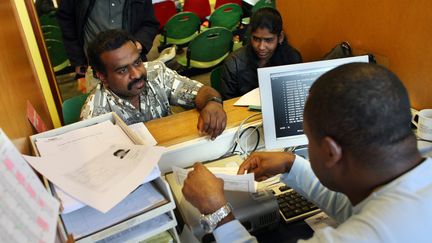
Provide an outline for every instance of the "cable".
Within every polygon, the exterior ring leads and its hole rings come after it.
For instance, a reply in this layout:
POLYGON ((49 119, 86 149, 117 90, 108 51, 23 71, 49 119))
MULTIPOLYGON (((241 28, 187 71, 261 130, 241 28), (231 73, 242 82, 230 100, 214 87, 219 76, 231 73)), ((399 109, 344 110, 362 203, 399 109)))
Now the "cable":
POLYGON ((251 118, 262 114, 260 113, 255 114, 251 115, 246 118, 241 122, 237 131, 235 142, 238 146, 241 152, 239 153, 244 154, 248 155, 247 154, 247 150, 245 150, 242 146, 241 142, 240 141, 240 136, 242 129, 243 125, 251 118))
POLYGON ((254 127, 254 130, 250 133, 249 134, 246 138, 245 141, 246 146, 248 145, 248 143, 250 136, 256 132, 257 134, 257 138, 256 143, 254 149, 253 149, 250 151, 249 151, 247 147, 246 148, 246 150, 244 150, 246 156, 249 156, 250 153, 251 152, 255 151, 259 144, 260 138, 260 134, 258 129, 263 125, 261 124, 257 125, 259 126, 254 127))
MULTIPOLYGON (((232 153, 234 153, 236 148, 237 148, 237 144, 238 144, 235 140, 233 148, 231 152, 232 153)), ((245 132, 250 128, 254 128, 252 126, 250 127, 248 127, 241 132, 240 137, 245 133, 243 132, 245 132)))
POLYGON ((258 126, 253 126, 249 127, 254 129, 248 133, 246 138, 242 138, 244 137, 243 135, 248 129, 243 130, 236 142, 238 145, 242 155, 246 157, 250 155, 249 154, 257 149, 260 141, 261 137, 259 130, 259 128, 263 125, 259 124, 258 126), (251 136, 255 134, 256 132, 256 141, 254 146, 252 150, 249 149, 249 140, 251 136))

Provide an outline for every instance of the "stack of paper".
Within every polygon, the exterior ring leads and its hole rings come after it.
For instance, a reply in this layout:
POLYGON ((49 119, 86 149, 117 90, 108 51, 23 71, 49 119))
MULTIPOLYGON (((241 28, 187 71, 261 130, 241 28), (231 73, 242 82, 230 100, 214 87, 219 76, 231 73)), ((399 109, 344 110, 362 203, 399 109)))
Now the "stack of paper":
MULTIPOLYGON (((152 183, 146 183, 139 187, 126 198, 106 213, 102 213, 90 207, 85 207, 70 213, 61 215, 67 232, 73 232, 75 239, 89 235, 113 225, 117 223, 148 211, 164 204, 168 202, 160 192, 159 193, 152 183)), ((139 219, 134 219, 132 224, 139 225, 139 219)))
POLYGON ((59 207, 59 202, 48 193, 39 179, 25 161, 22 156, 0 128, 0 222, 0 242, 54 242, 56 228, 56 224, 59 207))
MULTIPOLYGON (((95 125, 79 129, 53 137, 38 139, 36 143, 41 157, 25 156, 26 160, 37 170, 58 187, 81 202, 94 208, 104 213, 111 209, 142 183, 151 179, 160 175, 158 170, 154 170, 162 154, 166 150, 162 147, 135 145, 123 131, 120 127, 107 121, 95 125), (150 177, 152 170, 154 174, 150 177)), ((81 207, 72 201, 68 204, 63 201, 65 212, 70 212, 81 207)), ((71 200, 67 196, 61 200, 71 200)), ((60 195, 65 196, 61 191, 60 195)))

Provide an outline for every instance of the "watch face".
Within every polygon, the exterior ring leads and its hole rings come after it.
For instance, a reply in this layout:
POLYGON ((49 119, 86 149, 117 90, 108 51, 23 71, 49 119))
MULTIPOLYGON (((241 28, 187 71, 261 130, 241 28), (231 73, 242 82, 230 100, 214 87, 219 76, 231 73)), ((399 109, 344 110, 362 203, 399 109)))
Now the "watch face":
POLYGON ((217 224, 218 223, 212 223, 211 220, 204 216, 200 218, 200 224, 203 230, 207 233, 211 233, 216 228, 217 224))
POLYGON ((200 223, 203 230, 207 233, 211 232, 210 231, 210 227, 208 223, 205 219, 200 219, 200 223))

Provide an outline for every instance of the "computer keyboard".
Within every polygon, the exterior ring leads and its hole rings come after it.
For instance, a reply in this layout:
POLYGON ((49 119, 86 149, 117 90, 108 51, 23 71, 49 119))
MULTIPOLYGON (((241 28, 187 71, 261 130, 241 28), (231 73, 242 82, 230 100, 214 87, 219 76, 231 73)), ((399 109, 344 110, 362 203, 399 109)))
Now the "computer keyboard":
POLYGON ((291 188, 285 185, 281 184, 277 186, 271 188, 276 196, 279 206, 279 210, 281 217, 285 222, 285 223, 289 223, 297 221, 311 216, 320 212, 320 209, 316 205, 309 201, 291 188))

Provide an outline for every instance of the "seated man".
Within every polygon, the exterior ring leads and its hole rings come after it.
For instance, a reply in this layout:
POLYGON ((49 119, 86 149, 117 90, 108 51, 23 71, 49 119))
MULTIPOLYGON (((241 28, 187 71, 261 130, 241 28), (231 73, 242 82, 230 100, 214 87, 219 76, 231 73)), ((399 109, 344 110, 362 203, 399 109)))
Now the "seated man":
POLYGON ((280 14, 275 8, 261 8, 252 16, 249 27, 251 32, 250 43, 232 53, 225 61, 222 67, 221 78, 221 93, 224 99, 228 99, 240 96, 258 87, 257 68, 298 63, 302 61, 300 53, 295 49, 289 45, 287 39, 284 34, 282 28, 282 19, 280 14))
MULTIPOLYGON (((362 63, 345 64, 330 71, 319 78, 312 86, 305 106, 303 128, 309 140, 308 144, 310 163, 300 157, 288 152, 267 152, 255 153, 242 163, 237 173, 250 172, 255 173, 255 179, 260 181, 280 173, 282 181, 316 204, 325 212, 339 222, 338 228, 327 227, 317 231, 307 242, 430 242, 432 207, 432 158, 422 158, 417 148, 416 138, 410 128, 411 118, 409 99, 407 92, 400 80, 391 72, 377 65, 362 63)), ((184 197, 204 214, 211 214, 226 204, 223 189, 223 181, 217 178, 201 164, 196 164, 184 184, 183 191, 184 197)), ((230 213, 218 225, 214 233, 218 242, 252 242, 256 241, 230 213)))
POLYGON ((128 124, 143 122, 173 114, 169 105, 179 105, 186 108, 196 107, 200 112, 197 126, 200 132, 207 134, 214 140, 225 129, 226 121, 226 116, 219 93, 213 89, 198 82, 179 75, 165 66, 163 62, 142 62, 139 51, 136 46, 134 38, 126 32, 121 30, 111 30, 100 33, 90 45, 88 49, 89 60, 101 82, 90 94, 81 111, 81 119, 86 119, 110 112, 115 112, 128 124))

